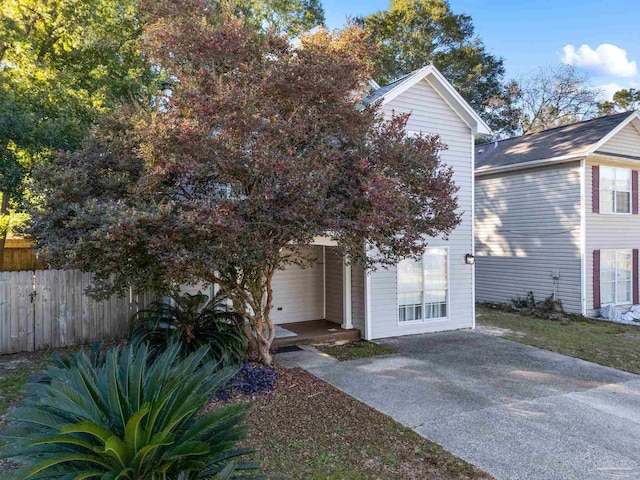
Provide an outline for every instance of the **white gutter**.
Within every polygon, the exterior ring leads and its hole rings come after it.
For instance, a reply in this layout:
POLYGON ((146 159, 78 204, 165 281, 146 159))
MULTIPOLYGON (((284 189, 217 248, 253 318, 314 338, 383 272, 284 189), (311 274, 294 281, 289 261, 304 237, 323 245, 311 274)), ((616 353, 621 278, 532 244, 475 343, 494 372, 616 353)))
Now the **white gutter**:
POLYGON ((568 155, 526 162, 515 164, 496 167, 492 167, 484 169, 480 168, 475 170, 475 176, 482 176, 497 173, 529 169, 534 167, 552 164, 565 163, 585 158, 588 154, 586 151, 581 153, 568 155))

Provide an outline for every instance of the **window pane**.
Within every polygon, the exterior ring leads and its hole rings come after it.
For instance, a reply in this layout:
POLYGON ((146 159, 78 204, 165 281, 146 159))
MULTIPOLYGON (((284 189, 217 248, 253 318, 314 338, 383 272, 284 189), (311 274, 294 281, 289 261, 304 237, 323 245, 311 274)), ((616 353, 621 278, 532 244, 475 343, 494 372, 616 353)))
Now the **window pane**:
POLYGON ((615 192, 611 190, 607 190, 601 189, 600 192, 600 213, 614 213, 614 202, 615 192))
POLYGON ((611 269, 611 270, 615 269, 615 265, 616 259, 615 250, 601 250, 601 269, 611 269))
POLYGON ((600 189, 605 190, 614 190, 615 184, 615 169, 611 167, 607 167, 601 166, 600 169, 600 189))
POLYGON ((446 302, 446 290, 431 290, 425 292, 425 303, 435 303, 446 302))
POLYGON ((447 250, 432 248, 427 250, 424 257, 425 265, 424 271, 425 281, 425 290, 438 289, 444 289, 447 285, 447 250))
POLYGON ((620 169, 618 167, 615 171, 615 191, 631 191, 631 170, 627 169, 620 169))
POLYGON ((600 276, 601 282, 615 282, 616 280, 616 272, 615 268, 601 268, 601 274, 600 276))
POLYGON ((398 267, 398 272, 399 292, 421 291, 423 289, 422 280, 422 261, 417 262, 411 259, 401 261, 398 267))
POLYGON ((399 263, 398 268, 398 297, 399 311, 398 318, 400 322, 419 321, 426 319, 442 318, 447 316, 447 249, 439 248, 427 248, 423 257, 422 261, 416 262, 412 260, 406 260, 399 263))
POLYGON ((616 213, 630 213, 630 192, 625 192, 617 191, 615 195, 616 195, 616 213))
POLYGON ((601 292, 601 301, 602 305, 607 304, 615 303, 614 292, 614 282, 602 282, 600 286, 601 292))
POLYGON ((409 293, 399 293, 399 305, 403 306, 422 305, 422 292, 411 292, 409 293))
POLYGON ((425 306, 426 312, 425 318, 430 318, 430 319, 446 317, 446 303, 436 303, 434 304, 428 304, 425 306))
POLYGON ((422 292, 412 292, 408 293, 399 293, 399 321, 410 321, 422 319, 422 292))
POLYGON ((618 279, 622 278, 631 279, 631 267, 632 257, 630 253, 622 251, 618 251, 616 255, 616 265, 618 272, 618 279))
POLYGON ((627 281, 619 281, 617 284, 617 296, 616 303, 622 303, 631 302, 631 282, 627 281))

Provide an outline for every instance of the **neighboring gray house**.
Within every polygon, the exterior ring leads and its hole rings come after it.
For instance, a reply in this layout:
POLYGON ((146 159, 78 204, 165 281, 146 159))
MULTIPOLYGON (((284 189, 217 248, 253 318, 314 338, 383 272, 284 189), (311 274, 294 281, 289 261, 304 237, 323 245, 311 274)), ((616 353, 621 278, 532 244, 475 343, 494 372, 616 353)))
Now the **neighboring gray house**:
POLYGON ((454 181, 459 186, 458 199, 462 222, 446 241, 433 238, 421 262, 404 261, 396 267, 367 272, 360 266, 346 264, 337 252, 335 241, 329 237, 317 238, 308 248, 317 259, 316 265, 303 269, 294 265, 276 273, 273 282, 274 298, 271 316, 275 323, 286 327, 287 323, 326 319, 340 327, 359 329, 363 338, 371 339, 462 328, 472 328, 474 324, 474 266, 465 262, 465 256, 474 251, 473 218, 473 147, 475 137, 489 134, 490 130, 433 65, 414 72, 383 88, 374 85, 367 101, 381 101, 381 109, 387 117, 393 113, 411 113, 407 127, 408 133, 419 132, 438 135, 449 148, 441 154, 442 160, 454 169, 454 181))
POLYGON ((476 233, 476 293, 478 301, 507 302, 532 290, 538 300, 552 295, 561 300, 567 311, 595 316, 603 305, 627 306, 639 303, 639 286, 638 249, 640 245, 640 217, 638 213, 638 171, 640 167, 640 115, 636 112, 625 112, 476 147, 475 229, 476 233))

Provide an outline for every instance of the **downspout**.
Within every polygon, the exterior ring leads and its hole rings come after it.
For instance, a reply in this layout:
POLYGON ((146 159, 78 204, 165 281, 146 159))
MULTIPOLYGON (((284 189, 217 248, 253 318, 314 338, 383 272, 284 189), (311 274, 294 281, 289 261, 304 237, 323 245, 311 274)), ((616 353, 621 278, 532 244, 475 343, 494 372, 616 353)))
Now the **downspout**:
MULTIPOLYGON (((471 253, 475 256, 475 140, 474 135, 471 135, 471 253)), ((475 262, 471 266, 472 288, 471 286, 472 294, 472 329, 476 329, 476 273, 475 271, 476 267, 475 262)))
MULTIPOLYGON (((372 328, 371 293, 371 276, 365 264, 364 273, 364 282, 365 304, 365 315, 364 336, 365 340, 372 340, 372 328)), ((365 255, 368 250, 366 243, 365 245, 365 255)))
POLYGON ((581 282, 581 312, 584 317, 587 313, 586 282, 586 162, 584 158, 580 160, 580 225, 580 250, 581 274, 580 278, 581 282))

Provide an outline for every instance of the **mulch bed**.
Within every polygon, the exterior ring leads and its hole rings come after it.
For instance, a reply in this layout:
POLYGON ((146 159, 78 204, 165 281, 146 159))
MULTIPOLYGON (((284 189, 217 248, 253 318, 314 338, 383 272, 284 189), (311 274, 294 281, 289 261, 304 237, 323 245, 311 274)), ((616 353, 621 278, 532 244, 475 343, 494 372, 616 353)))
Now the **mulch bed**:
MULTIPOLYGON (((249 414, 250 429, 247 444, 256 450, 256 455, 269 479, 417 479, 424 480, 447 479, 455 480, 474 479, 492 479, 490 475, 481 471, 399 424, 389 417, 369 407, 301 369, 282 369, 273 391, 254 397, 254 405, 249 414)), ((246 401, 245 397, 235 401, 246 401)))

